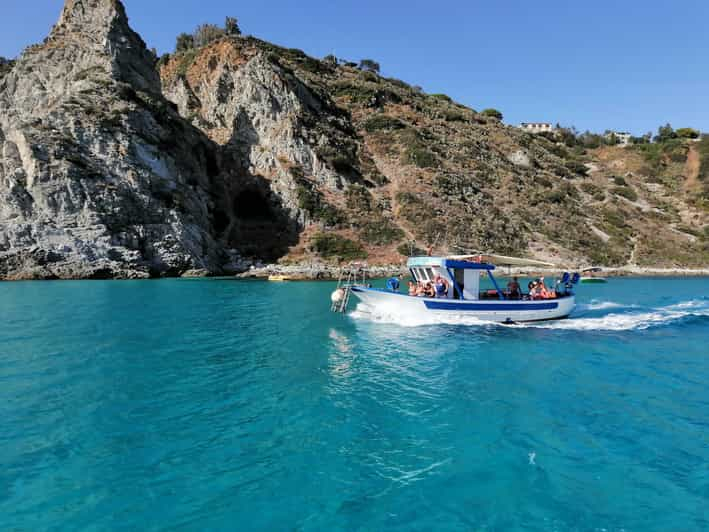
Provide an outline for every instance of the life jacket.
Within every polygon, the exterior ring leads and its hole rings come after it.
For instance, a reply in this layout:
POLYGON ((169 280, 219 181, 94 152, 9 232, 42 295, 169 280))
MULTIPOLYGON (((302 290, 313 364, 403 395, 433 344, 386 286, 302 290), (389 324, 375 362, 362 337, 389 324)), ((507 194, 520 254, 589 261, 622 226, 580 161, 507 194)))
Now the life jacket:
POLYGON ((441 282, 435 284, 435 290, 437 295, 442 296, 440 295, 445 295, 447 291, 445 283, 441 282))

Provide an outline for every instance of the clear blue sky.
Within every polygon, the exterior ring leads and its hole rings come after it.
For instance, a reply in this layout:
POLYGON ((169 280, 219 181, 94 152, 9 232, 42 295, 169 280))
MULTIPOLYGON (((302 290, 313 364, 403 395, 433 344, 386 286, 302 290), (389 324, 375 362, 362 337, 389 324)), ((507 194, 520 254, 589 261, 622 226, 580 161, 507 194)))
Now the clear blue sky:
MULTIPOLYGON (((371 57, 381 63, 383 75, 400 78, 433 93, 446 93, 458 101, 479 110, 491 106, 503 111, 506 122, 547 121, 600 132, 608 128, 641 134, 667 121, 676 127, 689 126, 709 132, 709 0, 664 1, 644 0, 578 2, 570 0, 462 0, 433 2, 417 0, 276 0, 272 1, 182 0, 124 0, 132 24, 150 46, 163 52, 172 50, 175 36, 204 22, 222 23, 225 15, 237 16, 244 32, 285 46, 299 48, 318 58, 330 53, 352 60, 371 57)), ((3 0, 0 22, 0 55, 14 57, 26 46, 41 40, 58 17, 63 0, 3 0)))

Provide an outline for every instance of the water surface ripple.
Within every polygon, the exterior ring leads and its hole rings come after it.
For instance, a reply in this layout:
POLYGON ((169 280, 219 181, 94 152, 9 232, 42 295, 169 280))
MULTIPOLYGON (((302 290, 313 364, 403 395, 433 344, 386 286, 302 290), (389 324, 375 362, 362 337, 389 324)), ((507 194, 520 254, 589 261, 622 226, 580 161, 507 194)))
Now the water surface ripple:
POLYGON ((524 326, 507 326, 436 319, 429 323, 400 323, 395 316, 377 316, 362 307, 347 317, 328 314, 330 283, 276 284, 211 280, 177 280, 146 282, 0 283, 0 530, 208 529, 213 530, 708 530, 709 516, 709 280, 621 279, 580 289, 580 304, 572 320, 524 326))

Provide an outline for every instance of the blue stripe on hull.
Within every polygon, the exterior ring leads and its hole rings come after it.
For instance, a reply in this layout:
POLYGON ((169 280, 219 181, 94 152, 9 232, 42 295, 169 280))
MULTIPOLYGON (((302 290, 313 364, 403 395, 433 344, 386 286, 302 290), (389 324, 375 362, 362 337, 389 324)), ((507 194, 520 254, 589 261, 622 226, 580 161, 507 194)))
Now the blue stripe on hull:
POLYGON ((557 309, 559 305, 555 302, 525 303, 526 304, 503 303, 496 304, 478 303, 466 303, 442 301, 434 301, 424 300, 424 303, 427 308, 433 310, 448 310, 471 311, 513 311, 536 310, 550 310, 557 309))

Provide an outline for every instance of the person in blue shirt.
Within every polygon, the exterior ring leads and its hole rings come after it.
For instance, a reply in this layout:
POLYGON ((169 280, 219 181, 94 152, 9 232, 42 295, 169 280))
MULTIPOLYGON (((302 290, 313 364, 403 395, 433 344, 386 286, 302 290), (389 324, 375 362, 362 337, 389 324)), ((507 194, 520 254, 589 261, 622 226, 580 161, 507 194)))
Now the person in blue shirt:
POLYGON ((392 292, 399 292, 400 286, 400 280, 402 277, 402 275, 398 275, 400 276, 395 276, 387 280, 386 285, 387 290, 391 291, 392 292))

